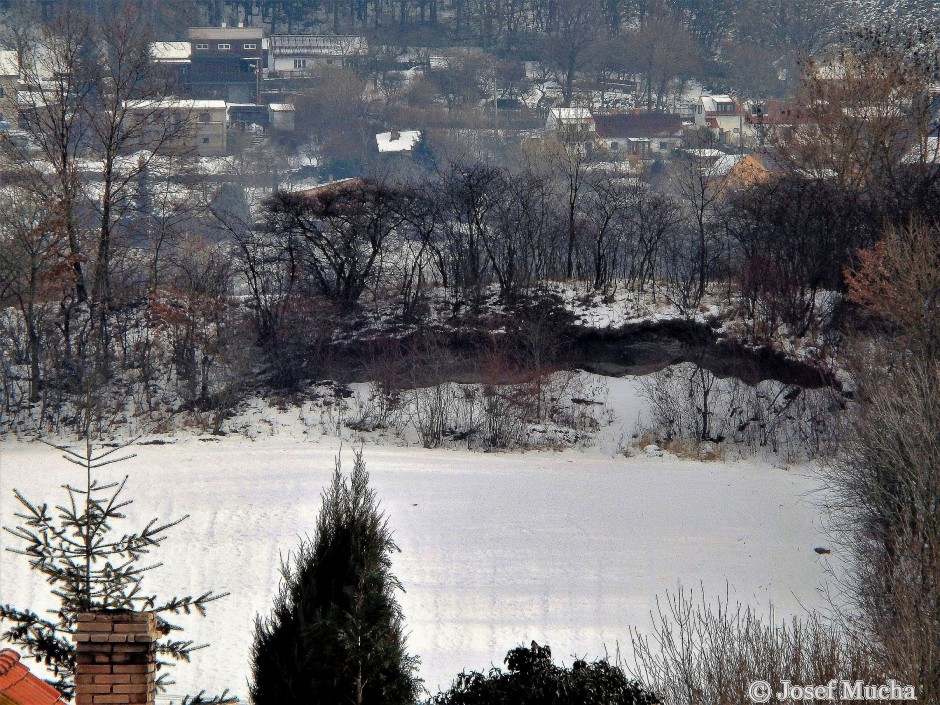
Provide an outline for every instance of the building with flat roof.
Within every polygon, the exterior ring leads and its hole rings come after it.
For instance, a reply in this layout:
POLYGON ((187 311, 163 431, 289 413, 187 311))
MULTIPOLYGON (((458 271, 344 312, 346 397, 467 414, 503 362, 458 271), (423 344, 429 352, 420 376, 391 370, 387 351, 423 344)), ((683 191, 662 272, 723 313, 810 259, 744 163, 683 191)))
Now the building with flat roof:
POLYGON ((131 119, 135 118, 146 124, 143 140, 148 140, 147 131, 153 131, 152 140, 168 139, 167 151, 198 156, 224 156, 227 151, 227 105, 224 100, 167 99, 131 101, 126 104, 128 114, 131 119))
POLYGON ((189 29, 190 61, 187 79, 187 85, 190 95, 195 98, 216 99, 237 103, 256 102, 264 63, 264 42, 263 29, 254 27, 194 27, 189 29))

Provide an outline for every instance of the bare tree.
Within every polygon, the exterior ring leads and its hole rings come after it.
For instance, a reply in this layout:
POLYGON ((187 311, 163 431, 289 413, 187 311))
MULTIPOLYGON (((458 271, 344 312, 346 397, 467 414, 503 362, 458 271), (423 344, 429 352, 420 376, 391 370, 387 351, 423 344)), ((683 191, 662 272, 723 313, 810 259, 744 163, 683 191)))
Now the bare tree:
MULTIPOLYGON (((865 30, 845 37, 842 47, 818 59, 805 62, 797 101, 805 114, 796 129, 781 135, 780 152, 803 171, 821 178, 834 179, 847 188, 877 188, 892 199, 904 200, 904 192, 910 188, 904 176, 913 166, 936 163, 936 145, 929 137, 936 136, 930 88, 940 77, 940 59, 935 36, 929 31, 917 27, 898 30, 865 30)), ((921 174, 935 180, 936 170, 920 170, 921 174)))
POLYGON ((375 182, 358 179, 319 188, 310 194, 278 192, 266 202, 267 228, 272 232, 284 234, 292 233, 300 244, 301 264, 304 274, 312 278, 320 292, 345 311, 355 306, 375 271, 386 240, 403 221, 402 209, 398 207, 401 194, 397 189, 375 182))
MULTIPOLYGON (((690 234, 693 241, 688 253, 692 255, 691 261, 687 262, 690 273, 694 273, 695 284, 686 303, 695 308, 705 295, 714 264, 719 255, 718 248, 716 217, 720 204, 726 175, 717 165, 715 150, 710 148, 709 140, 695 140, 684 151, 683 157, 674 163, 671 181, 683 207, 690 218, 693 230, 690 234)), ((679 254, 680 260, 686 256, 679 254)))
POLYGON ((868 350, 855 369, 861 392, 843 457, 828 471, 828 483, 833 489, 830 516, 846 557, 847 571, 843 586, 852 606, 859 610, 858 626, 862 634, 873 636, 874 650, 886 672, 903 682, 916 686, 918 699, 933 702, 940 692, 940 546, 940 438, 940 363, 936 360, 917 359, 895 367, 888 375, 882 370, 886 360, 868 350))
POLYGON ((26 331, 26 356, 29 373, 29 402, 39 402, 43 381, 41 370, 44 320, 48 318, 48 301, 56 299, 56 290, 62 281, 68 286, 69 276, 62 276, 68 269, 67 251, 61 240, 55 211, 30 193, 15 188, 7 191, 0 199, 0 305, 5 301, 13 301, 20 312, 26 331))
POLYGON ((67 243, 77 306, 90 305, 94 321, 96 366, 103 381, 109 377, 111 346, 108 317, 113 305, 113 272, 121 225, 135 207, 134 196, 143 173, 157 157, 186 150, 182 134, 188 129, 188 116, 177 109, 168 109, 162 99, 171 92, 166 80, 150 59, 150 34, 130 4, 123 4, 111 15, 105 32, 77 9, 66 5, 41 29, 38 41, 25 52, 22 73, 27 89, 23 94, 21 118, 32 138, 25 142, 4 136, 4 149, 21 184, 39 194, 53 193, 63 240, 67 243))
POLYGON ((641 76, 641 89, 648 111, 663 111, 667 109, 667 97, 673 87, 678 95, 685 82, 700 66, 699 50, 684 26, 669 14, 664 13, 650 16, 637 32, 622 36, 624 66, 641 76))
POLYGON ((543 57, 546 62, 554 68, 557 80, 561 83, 564 106, 570 106, 573 98, 575 81, 578 75, 596 59, 593 49, 603 31, 604 22, 596 0, 569 0, 557 4, 544 41, 543 57))

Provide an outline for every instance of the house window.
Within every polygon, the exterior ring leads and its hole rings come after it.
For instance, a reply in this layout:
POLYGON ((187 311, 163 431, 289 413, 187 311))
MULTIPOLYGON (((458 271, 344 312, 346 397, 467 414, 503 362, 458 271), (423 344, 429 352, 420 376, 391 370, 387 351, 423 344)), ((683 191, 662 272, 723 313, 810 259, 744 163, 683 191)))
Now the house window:
POLYGON ((306 68, 306 59, 293 59, 293 66, 294 70, 306 68))
POLYGON ((669 149, 669 143, 667 142, 660 142, 659 144, 659 148, 661 151, 665 151, 669 149))
POLYGON ((244 43, 243 48, 247 50, 252 49, 257 49, 257 44, 255 43, 244 43))
POLYGON ((202 143, 204 144, 208 144, 210 143, 210 139, 209 137, 205 137, 202 139, 202 143))
POLYGON ((199 50, 207 50, 210 46, 206 43, 197 43, 196 45, 196 49, 199 50))
POLYGON ((4 90, 1 86, 0 88, 0 98, 3 98, 5 95, 4 90))
POLYGON ((611 142, 610 147, 612 151, 618 151, 620 147, 619 143, 615 141, 611 142))
POLYGON ((221 50, 229 50, 231 47, 230 43, 219 43, 218 45, 218 49, 221 50))
POLYGON ((207 113, 202 113, 199 117, 199 122, 210 122, 211 118, 211 117, 210 113, 206 112, 207 113))

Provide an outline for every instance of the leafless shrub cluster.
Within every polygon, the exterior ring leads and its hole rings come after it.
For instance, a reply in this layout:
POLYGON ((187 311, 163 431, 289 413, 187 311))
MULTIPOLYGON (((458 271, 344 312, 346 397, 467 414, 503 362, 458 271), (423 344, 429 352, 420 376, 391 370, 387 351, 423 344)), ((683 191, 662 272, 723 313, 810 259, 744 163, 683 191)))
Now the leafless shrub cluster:
POLYGON ((425 448, 460 445, 471 449, 488 450, 540 447, 565 447, 588 440, 602 422, 595 410, 604 402, 593 399, 603 397, 606 391, 601 383, 588 383, 578 372, 557 372, 534 380, 513 384, 482 383, 464 384, 445 382, 409 389, 398 389, 375 383, 370 384, 368 396, 359 398, 356 412, 346 423, 347 427, 363 432, 390 429, 406 439, 413 433, 425 448))
POLYGON ((859 372, 861 394, 844 452, 825 474, 833 493, 829 512, 834 532, 848 561, 842 588, 858 615, 857 626, 862 633, 871 635, 879 662, 893 677, 918 685, 920 699, 933 703, 940 695, 940 430, 940 364, 937 359, 909 361, 886 376, 881 365, 886 359, 875 356, 875 366, 859 372))
POLYGON ((663 444, 675 443, 697 444, 701 442, 721 443, 749 454, 765 452, 791 462, 808 458, 832 456, 845 424, 842 412, 845 403, 833 389, 809 389, 767 380, 753 386, 733 377, 720 378, 708 370, 692 363, 684 363, 650 375, 642 380, 643 394, 650 403, 649 428, 639 430, 650 434, 663 444))
POLYGON ((752 702, 748 688, 752 681, 767 681, 775 694, 783 690, 783 679, 798 684, 826 685, 832 679, 861 680, 867 683, 884 683, 884 675, 869 655, 867 646, 845 630, 814 615, 789 621, 779 620, 771 606, 766 615, 752 607, 732 602, 727 595, 713 604, 702 595, 698 599, 693 593, 680 590, 657 600, 651 635, 645 635, 638 629, 632 630, 630 642, 633 658, 625 664, 626 669, 670 705, 695 705, 714 703, 747 705, 752 702))

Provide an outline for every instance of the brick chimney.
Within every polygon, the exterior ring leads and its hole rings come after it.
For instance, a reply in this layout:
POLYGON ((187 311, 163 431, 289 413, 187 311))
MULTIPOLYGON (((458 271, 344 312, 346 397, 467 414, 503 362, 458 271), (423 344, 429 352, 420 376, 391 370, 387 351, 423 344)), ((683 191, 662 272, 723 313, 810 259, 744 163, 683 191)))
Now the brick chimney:
POLYGON ((153 704, 155 692, 156 651, 155 644, 159 636, 156 617, 153 613, 124 610, 106 610, 79 614, 74 635, 76 646, 75 693, 74 705, 108 705, 153 704))
POLYGON ((390 141, 395 141, 399 139, 400 138, 400 134, 399 130, 395 129, 392 129, 390 133, 390 138, 389 136, 390 141))

